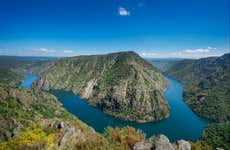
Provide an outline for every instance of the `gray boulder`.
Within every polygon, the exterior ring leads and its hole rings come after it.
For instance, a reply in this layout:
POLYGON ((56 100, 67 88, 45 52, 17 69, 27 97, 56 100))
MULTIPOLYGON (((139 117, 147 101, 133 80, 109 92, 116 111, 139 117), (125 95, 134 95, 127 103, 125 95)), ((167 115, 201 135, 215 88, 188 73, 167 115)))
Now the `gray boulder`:
POLYGON ((179 140, 178 142, 177 140, 178 146, 178 150, 191 150, 191 144, 188 142, 184 140, 179 140))
POLYGON ((162 135, 160 135, 160 138, 156 141, 155 148, 157 150, 175 150, 175 149, 172 144, 171 144, 169 140, 166 136, 162 135))
POLYGON ((216 150, 225 150, 222 148, 216 148, 216 150))
POLYGON ((84 135, 82 133, 80 129, 76 129, 73 127, 69 127, 71 128, 67 128, 64 133, 64 134, 60 140, 59 141, 59 145, 60 147, 64 147, 67 142, 75 143, 76 142, 76 138, 84 139, 84 135))
POLYGON ((138 142, 133 146, 133 150, 151 150, 153 147, 152 143, 148 142, 145 142, 141 141, 143 142, 138 142))

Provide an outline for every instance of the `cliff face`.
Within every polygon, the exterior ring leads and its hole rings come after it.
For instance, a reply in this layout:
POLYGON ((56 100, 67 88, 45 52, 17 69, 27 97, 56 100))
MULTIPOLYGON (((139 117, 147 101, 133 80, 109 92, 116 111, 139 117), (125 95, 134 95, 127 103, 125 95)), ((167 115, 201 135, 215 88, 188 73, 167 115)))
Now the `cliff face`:
POLYGON ((185 89, 184 94, 186 103, 200 116, 218 122, 225 122, 230 120, 230 100, 229 102, 230 96, 230 55, 229 53, 219 57, 204 58, 196 60, 185 60, 179 61, 169 66, 165 73, 174 78, 180 81, 185 85, 185 89))
POLYGON ((34 88, 45 90, 54 89, 61 89, 71 90, 76 94, 85 99, 91 104, 100 108, 106 113, 128 120, 132 120, 142 122, 160 120, 167 117, 169 113, 168 105, 163 95, 163 90, 167 87, 167 83, 164 78, 158 70, 144 60, 134 52, 122 52, 118 53, 114 53, 105 55, 81 56, 61 59, 54 62, 41 75, 39 80, 34 84, 34 88))

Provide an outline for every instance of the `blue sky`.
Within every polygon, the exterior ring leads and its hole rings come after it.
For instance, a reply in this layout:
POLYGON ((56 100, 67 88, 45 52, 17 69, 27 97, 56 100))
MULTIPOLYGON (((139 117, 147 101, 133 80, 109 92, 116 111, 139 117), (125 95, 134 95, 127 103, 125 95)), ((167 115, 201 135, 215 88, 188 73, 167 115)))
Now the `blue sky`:
POLYGON ((119 51, 135 51, 144 57, 184 57, 197 58, 209 56, 218 55, 229 52, 230 30, 229 18, 230 4, 229 0, 71 0, 6 0, 8 1, 1 0, 0 7, 0 55, 51 56, 70 56, 79 55, 100 54, 119 51))

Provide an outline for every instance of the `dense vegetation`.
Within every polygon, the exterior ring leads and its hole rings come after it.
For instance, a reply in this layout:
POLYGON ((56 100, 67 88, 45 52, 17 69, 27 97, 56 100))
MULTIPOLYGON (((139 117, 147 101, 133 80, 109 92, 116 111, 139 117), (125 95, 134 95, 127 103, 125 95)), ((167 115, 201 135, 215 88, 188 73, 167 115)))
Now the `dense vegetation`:
POLYGON ((175 78, 182 82, 185 86, 184 96, 186 102, 192 109, 195 112, 200 116, 218 122, 225 122, 230 120, 230 54, 226 54, 220 57, 216 57, 204 58, 196 60, 184 60, 174 63, 167 68, 166 74, 175 78))
POLYGON ((123 119, 132 120, 142 122, 160 120, 167 117, 169 113, 168 105, 163 95, 163 91, 167 84, 164 78, 158 70, 144 60, 134 52, 122 52, 118 53, 114 53, 105 55, 81 56, 61 59, 54 62, 42 73, 40 78, 34 86, 35 88, 39 88, 44 90, 55 89, 61 89, 72 90, 75 94, 79 94, 82 98, 86 99, 91 104, 97 106, 107 113, 123 119))
POLYGON ((220 147, 225 149, 228 150, 230 149, 230 122, 226 123, 212 124, 207 127, 202 135, 202 139, 201 139, 203 142, 208 144, 212 146, 213 147, 220 147))
POLYGON ((1 70, 0 71, 0 83, 14 85, 21 83, 24 79, 25 78, 21 75, 12 71, 3 69, 1 70))

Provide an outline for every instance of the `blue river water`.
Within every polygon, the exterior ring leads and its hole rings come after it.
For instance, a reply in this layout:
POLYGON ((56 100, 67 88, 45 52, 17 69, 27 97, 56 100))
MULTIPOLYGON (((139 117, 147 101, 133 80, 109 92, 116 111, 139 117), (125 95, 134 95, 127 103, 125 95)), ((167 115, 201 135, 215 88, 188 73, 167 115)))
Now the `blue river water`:
POLYGON ((25 88, 30 89, 32 86, 33 81, 37 80, 37 76, 33 74, 25 74, 23 75, 25 79, 25 81, 20 84, 20 86, 25 88))
MULTIPOLYGON (((170 108, 170 116, 166 119, 156 122, 140 123, 122 120, 111 116, 104 113, 99 109, 95 107, 88 105, 86 101, 81 99, 73 93, 69 91, 57 90, 49 91, 53 94, 60 100, 64 108, 84 122, 95 129, 95 130, 99 132, 103 132, 104 128, 109 126, 114 127, 123 127, 129 125, 141 130, 145 133, 147 137, 158 134, 163 134, 167 136, 171 141, 175 141, 181 139, 189 140, 193 141, 198 140, 203 130, 208 123, 208 121, 199 117, 191 111, 191 109, 184 103, 182 93, 183 95, 183 85, 176 81, 170 78, 166 78, 171 86, 166 90, 164 94, 169 104, 170 108)), ((36 75, 28 74, 25 75, 26 80, 20 85, 26 88, 30 88, 33 81, 37 79, 36 75)))

